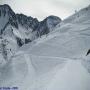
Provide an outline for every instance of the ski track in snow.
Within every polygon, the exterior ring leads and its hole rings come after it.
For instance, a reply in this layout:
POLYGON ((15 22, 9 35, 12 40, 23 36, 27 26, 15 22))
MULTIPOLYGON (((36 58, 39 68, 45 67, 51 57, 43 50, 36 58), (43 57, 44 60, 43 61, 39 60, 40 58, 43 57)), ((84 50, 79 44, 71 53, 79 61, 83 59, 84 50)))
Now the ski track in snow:
POLYGON ((21 90, 27 89, 29 90, 28 88, 29 86, 30 90, 89 90, 90 86, 89 88, 90 79, 89 74, 82 64, 81 63, 82 58, 67 58, 55 57, 51 56, 53 57, 47 56, 38 56, 26 53, 21 51, 22 52, 17 53, 18 55, 19 56, 23 54, 24 59, 25 58, 28 68, 28 75, 26 80, 27 81, 23 83, 27 86, 25 87, 27 88, 21 87, 23 88, 21 90), (49 71, 45 70, 45 68, 47 69, 44 65, 44 69, 43 70, 43 66, 42 66, 38 68, 38 64, 36 68, 37 61, 38 63, 39 61, 39 63, 45 60, 46 60, 47 60, 48 64, 49 63, 49 65, 51 61, 54 65, 52 68, 48 67, 48 66, 47 64, 48 69, 50 68, 50 70, 49 71), (34 77, 31 77, 33 78, 28 77, 32 74, 30 73, 34 73, 34 77), (54 63, 53 62, 54 59, 55 62, 60 61, 60 63, 56 64, 54 63), (62 65, 60 59, 61 60, 63 60, 63 64, 64 63, 62 67, 60 66, 62 65), (32 80, 34 78, 33 82, 32 80), (39 72, 41 71, 42 73, 39 72), (32 84, 27 84, 30 83, 32 84), (48 61, 50 61, 50 62, 49 62, 48 61), (36 64, 35 63, 36 61, 36 64))
POLYGON ((47 56, 42 56, 44 55, 39 56, 35 55, 20 51, 21 52, 19 52, 13 57, 12 58, 14 59, 19 56, 22 55, 23 57, 21 58, 25 58, 25 61, 27 65, 26 65, 28 69, 28 72, 24 79, 25 79, 24 81, 20 82, 17 84, 16 84, 19 88, 21 90, 27 90, 25 89, 30 90, 89 90, 90 86, 89 88, 90 84, 89 86, 90 80, 90 74, 88 72, 81 63, 82 58, 65 58, 61 57, 47 56))

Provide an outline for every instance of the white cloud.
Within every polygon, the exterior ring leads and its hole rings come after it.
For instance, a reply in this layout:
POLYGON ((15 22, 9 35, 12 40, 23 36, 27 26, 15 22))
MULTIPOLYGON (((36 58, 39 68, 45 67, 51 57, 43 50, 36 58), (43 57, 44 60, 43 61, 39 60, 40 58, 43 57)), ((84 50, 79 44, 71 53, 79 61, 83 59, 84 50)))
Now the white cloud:
POLYGON ((58 16, 62 18, 65 18, 71 14, 75 12, 74 11, 75 9, 79 9, 84 7, 88 5, 90 2, 89 0, 0 0, 0 3, 3 4, 5 3, 10 5, 15 12, 18 13, 23 13, 29 16, 31 16, 39 18, 41 20, 47 16, 52 14, 58 16))

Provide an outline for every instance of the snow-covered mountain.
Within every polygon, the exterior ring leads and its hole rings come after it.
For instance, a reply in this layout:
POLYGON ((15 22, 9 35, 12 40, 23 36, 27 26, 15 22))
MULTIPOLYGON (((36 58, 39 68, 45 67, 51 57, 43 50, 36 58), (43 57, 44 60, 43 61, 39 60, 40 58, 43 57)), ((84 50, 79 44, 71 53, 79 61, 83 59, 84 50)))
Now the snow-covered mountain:
POLYGON ((39 27, 37 29, 40 33, 40 35, 47 34, 55 29, 52 29, 61 22, 61 19, 56 16, 50 15, 52 16, 48 16, 47 18, 40 22, 39 27))
MULTIPOLYGON (((44 29, 42 26, 46 26, 47 25, 47 28, 44 28, 47 29, 48 29, 48 23, 49 25, 50 23, 50 31, 48 35, 47 34, 42 36, 37 39, 33 40, 32 42, 22 46, 22 47, 18 49, 18 50, 11 58, 8 62, 0 67, 0 86, 7 86, 11 87, 15 86, 18 87, 19 90, 90 90, 90 84, 89 86, 90 80, 90 55, 86 56, 87 53, 90 48, 90 6, 89 6, 83 9, 71 16, 64 20, 59 24, 58 23, 60 20, 60 18, 58 22, 58 17, 51 17, 53 16, 48 17, 43 21, 41 23, 37 29, 38 30, 42 32, 40 35, 44 34, 45 33, 41 31, 44 30, 44 29), (44 21, 49 22, 46 24, 45 22, 44 24, 44 21), (55 21, 52 21, 52 19, 55 19, 55 21), (57 23, 58 25, 54 24, 52 23, 57 23), (53 27, 54 28, 52 30, 51 27, 53 27), (54 26, 55 25, 55 27, 52 26, 54 26)), ((14 33, 21 38, 22 37, 20 33, 18 33, 17 28, 14 33)), ((2 43, 2 47, 3 45, 5 43, 2 43)), ((23 29, 22 27, 21 31, 23 29)))
MULTIPOLYGON (((52 31, 51 30, 51 29, 61 22, 61 18, 60 20, 59 17, 54 16, 50 16, 46 19, 48 20, 41 21, 41 22, 37 20, 37 19, 30 16, 28 16, 21 14, 15 14, 11 8, 6 4, 4 5, 0 5, 0 41, 1 47, 0 45, 1 51, 0 49, 1 55, 3 57, 5 57, 3 59, 10 59, 13 55, 18 49, 20 47, 24 44, 26 44, 33 41, 33 40, 39 38, 37 37, 41 37, 41 35, 47 34, 52 31), (45 23, 45 27, 44 25, 42 26, 41 24, 42 22, 45 23), (52 21, 54 22, 50 23, 48 22, 52 21), (50 19, 50 17, 52 17, 51 21, 50 19), (39 31, 39 27, 40 29, 42 31, 39 31), (47 27, 48 33, 46 30, 47 27), (45 33, 42 33, 43 32, 45 33)), ((1 59, 0 62, 2 59, 2 57, 1 59)))

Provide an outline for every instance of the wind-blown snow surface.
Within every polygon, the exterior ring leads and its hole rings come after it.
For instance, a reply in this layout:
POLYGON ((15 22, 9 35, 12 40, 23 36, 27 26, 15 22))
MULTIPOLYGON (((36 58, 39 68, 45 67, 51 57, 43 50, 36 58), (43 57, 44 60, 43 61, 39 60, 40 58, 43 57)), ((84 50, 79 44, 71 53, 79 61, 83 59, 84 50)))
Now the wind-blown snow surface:
POLYGON ((16 86, 20 89, 18 90, 90 90, 90 66, 90 56, 85 56, 88 50, 89 48, 90 50, 90 34, 89 36, 90 30, 90 7, 86 8, 77 13, 65 20, 59 25, 57 26, 56 30, 50 33, 49 35, 43 36, 42 37, 35 40, 31 43, 23 46, 20 49, 12 58, 7 65, 6 65, 1 68, 0 79, 0 86, 8 86, 13 87, 11 86, 16 86))

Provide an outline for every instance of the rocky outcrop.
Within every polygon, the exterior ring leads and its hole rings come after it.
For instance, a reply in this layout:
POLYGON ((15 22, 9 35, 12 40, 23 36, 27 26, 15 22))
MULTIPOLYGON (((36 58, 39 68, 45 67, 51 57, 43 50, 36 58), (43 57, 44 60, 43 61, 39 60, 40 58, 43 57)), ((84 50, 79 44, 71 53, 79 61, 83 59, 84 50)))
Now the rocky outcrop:
MULTIPOLYGON (((9 5, 5 4, 4 5, 0 5, 0 36, 1 42, 3 41, 7 41, 9 43, 5 45, 5 47, 6 48, 1 50, 6 50, 5 51, 7 54, 7 58, 8 56, 8 52, 10 52, 10 54, 15 50, 17 50, 17 48, 23 46, 21 45, 26 44, 33 41, 35 39, 39 37, 41 37, 41 35, 43 35, 47 34, 52 31, 55 26, 61 22, 61 20, 59 17, 55 16, 52 16, 54 15, 48 17, 42 21, 38 21, 38 19, 36 18, 30 17, 32 16, 27 16, 23 14, 15 14, 13 10, 11 9, 9 5), (9 49, 6 49, 7 48, 9 49)), ((5 48, 0 45, 2 49, 3 48, 5 48)), ((4 52, 3 55, 5 58, 4 52)), ((2 43, 0 43, 1 45, 2 43)), ((2 52, 4 51, 0 51, 2 52)))

